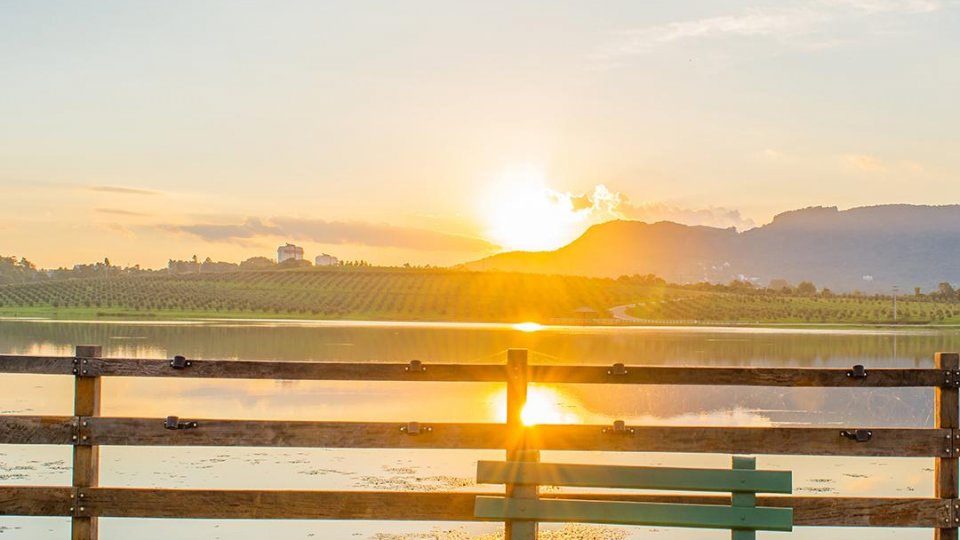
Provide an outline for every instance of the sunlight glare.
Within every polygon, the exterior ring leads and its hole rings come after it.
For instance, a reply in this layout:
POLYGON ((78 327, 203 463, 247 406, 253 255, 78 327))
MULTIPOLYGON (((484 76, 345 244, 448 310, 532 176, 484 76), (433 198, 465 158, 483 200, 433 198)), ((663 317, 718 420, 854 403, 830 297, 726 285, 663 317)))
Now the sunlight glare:
POLYGON ((541 324, 534 322, 524 322, 522 323, 514 324, 513 327, 516 330, 529 333, 538 331, 543 328, 541 324))
POLYGON ((543 251, 559 248, 575 238, 585 217, 573 207, 569 194, 560 193, 547 187, 544 172, 539 168, 527 166, 515 169, 504 174, 489 193, 482 212, 487 223, 487 231, 490 239, 509 250, 520 250, 543 251))
MULTIPOLYGON (((583 422, 582 417, 573 411, 579 405, 557 389, 548 386, 530 385, 528 389, 527 402, 521 413, 522 422, 526 426, 532 426, 540 424, 575 424, 583 422)), ((498 421, 506 421, 506 389, 501 389, 490 396, 490 401, 496 413, 498 421)))

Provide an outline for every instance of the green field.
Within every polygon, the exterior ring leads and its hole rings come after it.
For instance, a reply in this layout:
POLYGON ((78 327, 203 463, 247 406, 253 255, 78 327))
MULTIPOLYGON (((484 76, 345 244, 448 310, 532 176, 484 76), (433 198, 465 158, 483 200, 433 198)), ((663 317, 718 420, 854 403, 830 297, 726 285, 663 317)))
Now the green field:
POLYGON ((480 273, 448 270, 331 268, 260 272, 76 279, 0 286, 0 315, 12 316, 95 317, 189 317, 193 316, 314 318, 329 319, 492 321, 540 321, 553 318, 575 317, 577 308, 588 306, 603 314, 608 307, 650 296, 649 288, 605 279, 501 273, 480 273))
POLYGON ((903 297, 897 299, 897 315, 894 321, 892 297, 847 296, 795 296, 762 292, 746 293, 705 292, 684 290, 679 292, 666 289, 662 298, 639 303, 635 308, 627 310, 628 314, 641 319, 691 321, 720 321, 740 323, 810 323, 855 324, 960 324, 960 304, 936 301, 927 297, 903 297))
MULTIPOLYGON (((534 321, 547 323, 610 319, 609 307, 627 304, 638 304, 626 313, 652 323, 792 323, 885 324, 893 321, 890 298, 794 296, 766 291, 714 292, 627 279, 610 279, 434 269, 375 268, 314 268, 295 270, 171 276, 164 275, 50 280, 0 286, 0 316, 70 318, 178 318, 201 317, 344 319, 383 320, 511 322, 534 321)), ((960 324, 960 304, 939 302, 930 297, 912 297, 899 300, 898 322, 917 324, 960 324)))

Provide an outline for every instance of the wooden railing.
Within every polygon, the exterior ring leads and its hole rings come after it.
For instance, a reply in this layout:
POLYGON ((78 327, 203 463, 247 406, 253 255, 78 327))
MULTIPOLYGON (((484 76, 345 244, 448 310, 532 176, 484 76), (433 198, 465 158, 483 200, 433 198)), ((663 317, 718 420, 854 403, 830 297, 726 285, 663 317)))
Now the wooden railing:
MULTIPOLYGON (((528 366, 526 350, 509 350, 506 365, 340 363, 161 359, 102 358, 100 346, 78 346, 74 357, 0 355, 0 373, 65 375, 75 377, 74 416, 0 416, 0 444, 56 444, 73 446, 73 479, 71 487, 0 486, 0 515, 71 516, 73 539, 96 539, 98 517, 187 518, 269 518, 458 521, 473 521, 475 493, 439 493, 380 491, 311 491, 99 488, 99 445, 238 446, 372 448, 504 449, 511 461, 538 461, 540 450, 558 450, 921 457, 936 458, 934 496, 917 498, 758 496, 758 505, 793 507, 796 526, 923 527, 935 529, 935 538, 956 540, 960 514, 957 459, 960 452, 960 359, 956 353, 938 353, 934 369, 813 369, 733 367, 561 366, 528 366), (507 386, 507 423, 485 424, 378 422, 262 421, 189 418, 196 428, 166 430, 163 419, 104 417, 100 415, 101 380, 105 377, 162 377, 381 381, 504 382, 507 386), (520 416, 529 383, 554 383, 765 386, 780 387, 934 387, 936 419, 934 428, 913 428, 733 427, 553 425, 523 426, 520 416)), ((728 504, 730 497, 638 494, 593 494, 590 499, 728 504)), ((527 497, 536 494, 536 487, 507 485, 510 496, 527 497)), ((537 523, 518 521, 506 525, 536 535, 537 523)), ((561 493, 545 493, 539 497, 572 497, 561 493)))

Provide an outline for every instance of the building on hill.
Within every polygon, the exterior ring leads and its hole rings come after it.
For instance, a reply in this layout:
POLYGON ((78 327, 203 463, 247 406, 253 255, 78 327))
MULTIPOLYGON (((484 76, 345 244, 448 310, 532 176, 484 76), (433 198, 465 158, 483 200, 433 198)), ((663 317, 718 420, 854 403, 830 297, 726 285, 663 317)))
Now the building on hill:
POLYGON ((315 258, 315 266, 335 266, 339 264, 339 260, 337 257, 324 253, 315 258))
POLYGON ((277 256, 278 263, 281 263, 287 260, 293 259, 298 261, 303 259, 304 251, 302 247, 288 243, 283 246, 280 246, 277 251, 278 255, 277 256))

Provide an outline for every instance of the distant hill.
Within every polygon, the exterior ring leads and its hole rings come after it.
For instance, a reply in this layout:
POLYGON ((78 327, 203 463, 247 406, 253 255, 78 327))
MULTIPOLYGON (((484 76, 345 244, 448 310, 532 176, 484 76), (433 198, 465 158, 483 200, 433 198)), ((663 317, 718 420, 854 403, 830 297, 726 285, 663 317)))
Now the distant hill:
POLYGON ((836 290, 888 291, 895 284, 908 291, 914 287, 933 289, 942 281, 960 283, 960 205, 937 206, 886 205, 841 210, 835 207, 815 207, 782 213, 769 224, 740 233, 735 230, 661 222, 650 224, 632 221, 614 221, 592 227, 571 244, 551 252, 508 252, 465 264, 468 269, 609 277, 631 274, 656 274, 671 282, 684 283, 702 281, 725 282, 742 277, 753 278, 763 286, 773 279, 782 278, 795 283, 805 279, 836 290))

